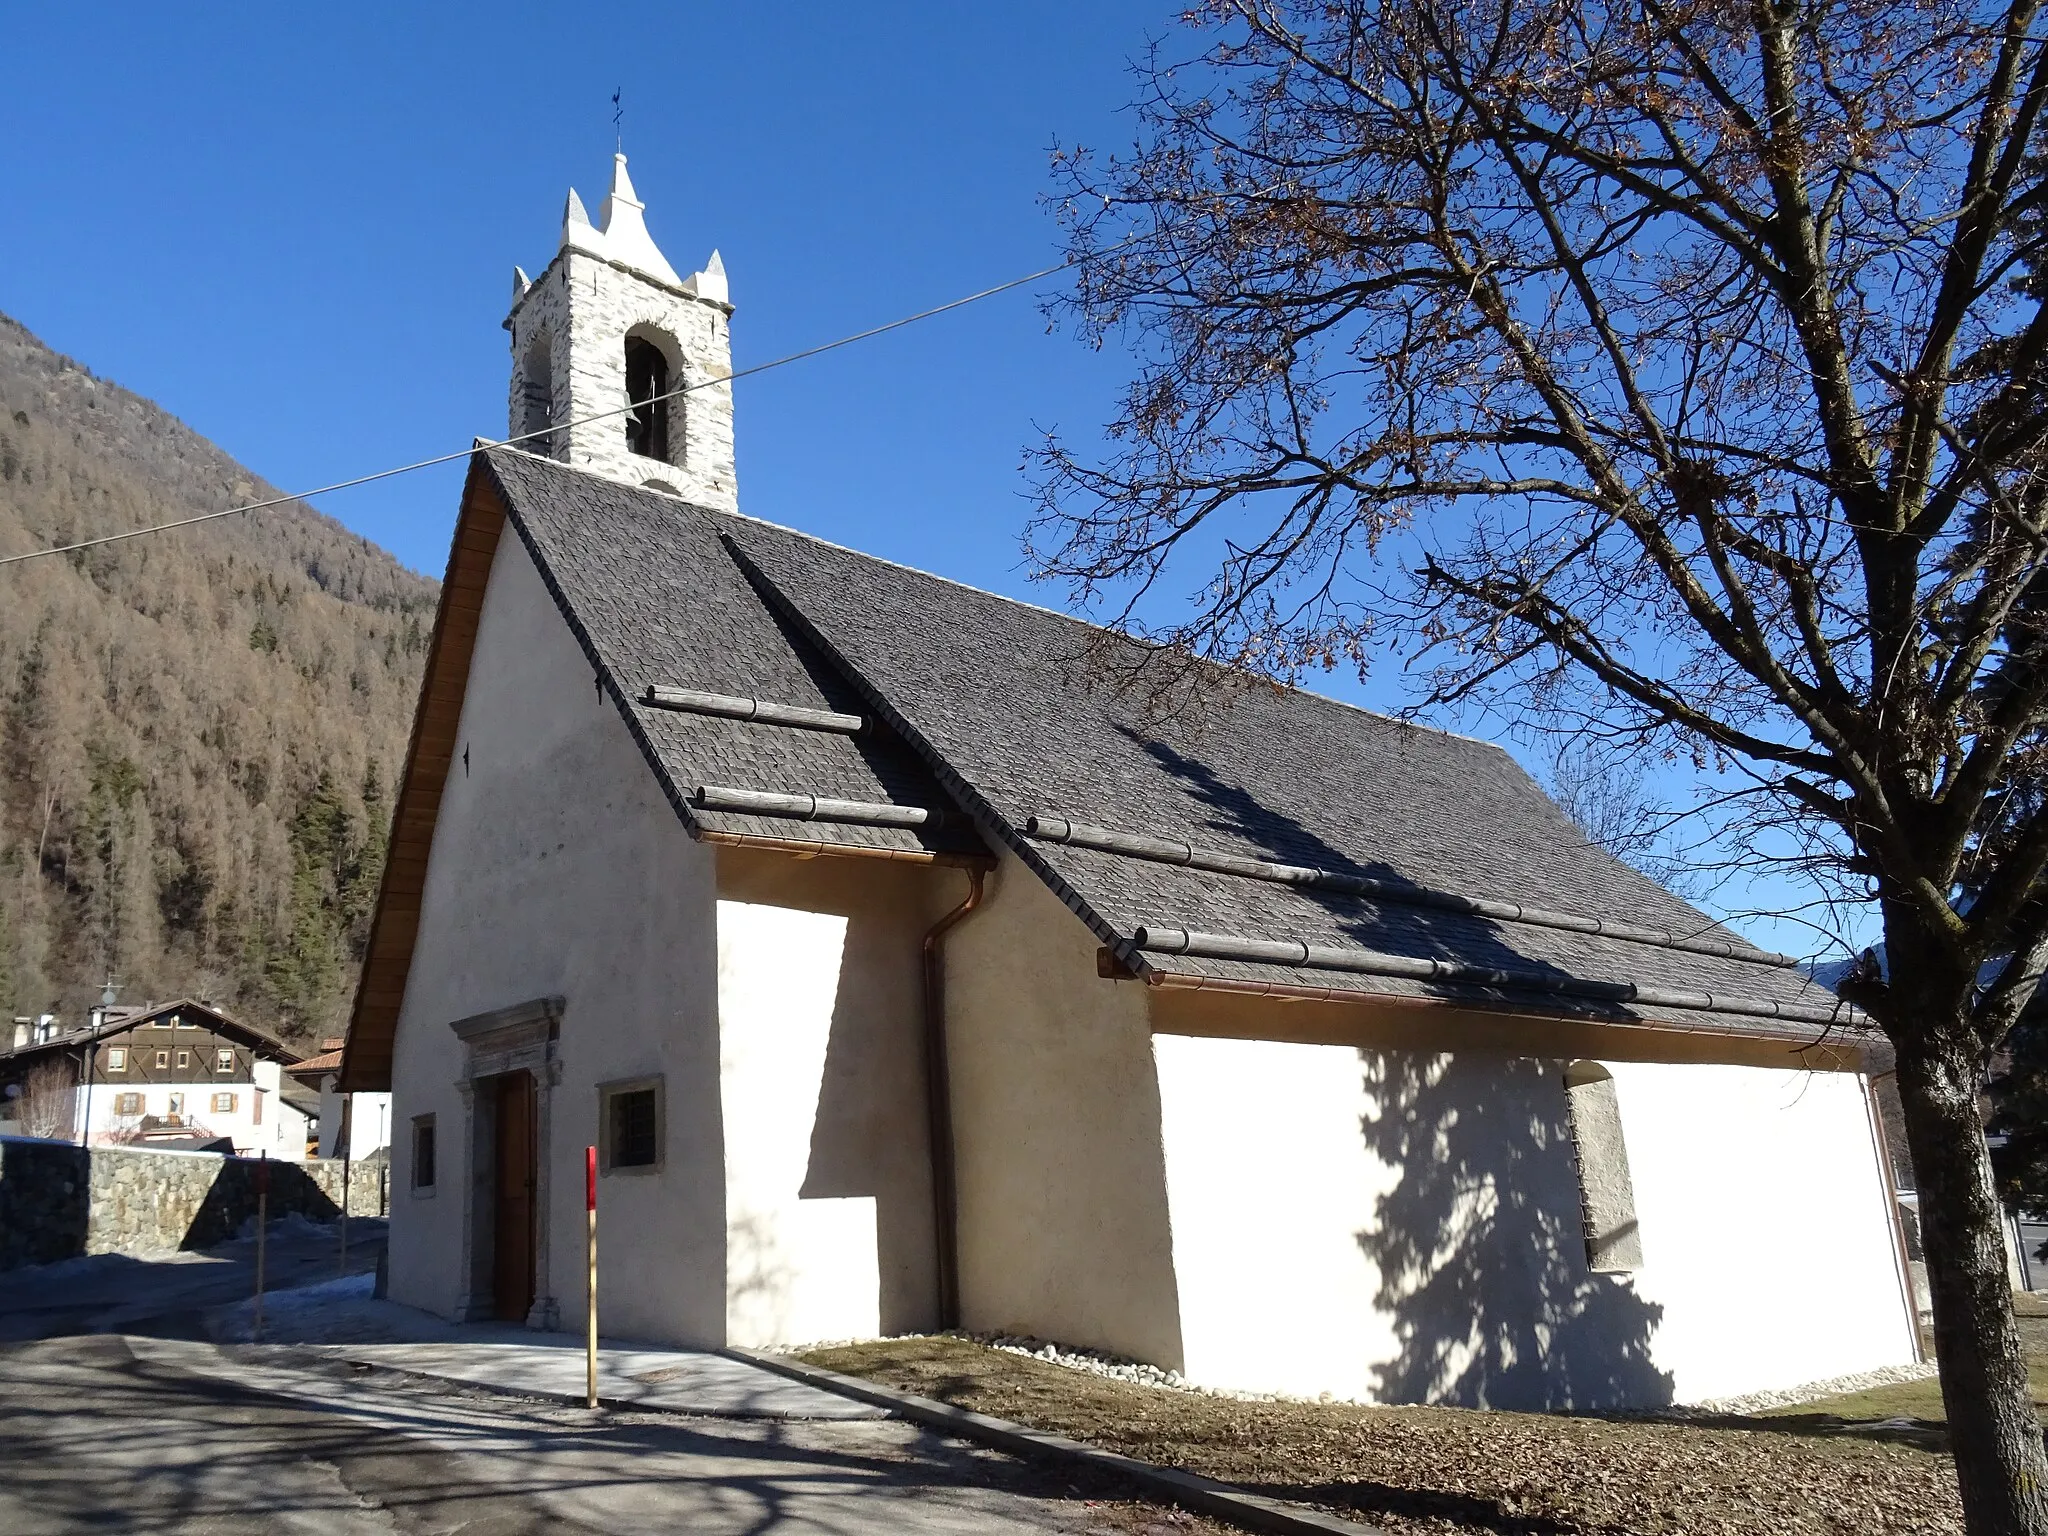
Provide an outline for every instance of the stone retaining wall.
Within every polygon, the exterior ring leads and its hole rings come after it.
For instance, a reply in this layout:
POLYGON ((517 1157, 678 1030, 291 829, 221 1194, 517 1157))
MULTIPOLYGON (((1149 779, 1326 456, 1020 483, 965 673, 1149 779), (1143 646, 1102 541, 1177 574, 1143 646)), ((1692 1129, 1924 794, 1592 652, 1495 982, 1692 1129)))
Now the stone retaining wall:
MULTIPOLYGON (((98 1253, 149 1255, 210 1246, 234 1235, 256 1213, 258 1161, 215 1153, 153 1150, 113 1146, 80 1147, 60 1142, 0 1136, 0 1271, 98 1253)), ((324 1223, 341 1214, 344 1166, 339 1160, 313 1160, 301 1164, 269 1162, 269 1216, 296 1214, 324 1223)), ((350 1213, 378 1216, 387 1167, 380 1157, 348 1165, 350 1213)))

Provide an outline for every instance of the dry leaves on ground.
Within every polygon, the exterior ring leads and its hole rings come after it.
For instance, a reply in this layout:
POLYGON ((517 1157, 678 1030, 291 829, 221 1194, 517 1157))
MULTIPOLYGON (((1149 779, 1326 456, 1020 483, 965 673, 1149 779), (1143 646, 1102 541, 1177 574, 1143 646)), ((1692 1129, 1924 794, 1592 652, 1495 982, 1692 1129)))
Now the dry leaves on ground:
POLYGON ((922 1338, 821 1349, 803 1357, 817 1365, 1063 1434, 1152 1462, 1190 1470, 1379 1525, 1395 1536, 1582 1536, 1779 1536, 1785 1532, 1830 1536, 1958 1536, 1962 1530, 1949 1459, 1929 1451, 1856 1437, 1810 1433, 1764 1418, 1703 1425, 1444 1409, 1254 1402, 1130 1385, 954 1339, 922 1338))

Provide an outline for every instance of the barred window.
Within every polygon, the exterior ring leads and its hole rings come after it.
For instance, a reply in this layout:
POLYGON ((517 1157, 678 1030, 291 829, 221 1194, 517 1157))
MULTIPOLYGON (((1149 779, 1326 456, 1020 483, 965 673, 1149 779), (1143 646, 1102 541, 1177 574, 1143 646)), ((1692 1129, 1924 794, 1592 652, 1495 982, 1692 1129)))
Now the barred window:
POLYGON ((434 1115, 416 1116, 413 1123, 411 1186, 415 1192, 430 1192, 436 1184, 436 1128, 434 1115))
POLYGON ((656 1170, 662 1162, 663 1130, 662 1081, 657 1077, 600 1085, 600 1144, 602 1168, 607 1172, 646 1172, 656 1170))

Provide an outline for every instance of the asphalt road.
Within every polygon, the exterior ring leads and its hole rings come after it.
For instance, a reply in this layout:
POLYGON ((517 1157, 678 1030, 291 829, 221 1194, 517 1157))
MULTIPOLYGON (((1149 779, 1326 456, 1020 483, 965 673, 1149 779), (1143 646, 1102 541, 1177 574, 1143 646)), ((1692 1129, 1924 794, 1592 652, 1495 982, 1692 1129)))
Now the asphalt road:
MULTIPOLYGON (((256 1242, 245 1238, 211 1249, 144 1260, 109 1254, 0 1274, 0 1343, 91 1333, 124 1332, 197 1339, 204 1337, 203 1316, 207 1309, 250 1299, 255 1289, 256 1242)), ((275 1222, 264 1247, 265 1291, 283 1290, 375 1269, 385 1246, 385 1222, 373 1218, 351 1221, 345 1265, 337 1229, 296 1222, 275 1222)))
MULTIPOLYGON (((1119 1486, 1077 1487, 1061 1472, 941 1439, 900 1421, 749 1420, 584 1410, 367 1367, 292 1345, 218 1345, 203 1339, 205 1307, 245 1299, 253 1280, 249 1254, 232 1249, 159 1264, 87 1262, 0 1278, 0 1342, 0 1536, 58 1536, 110 1532, 218 1536, 282 1532, 321 1536, 461 1532, 463 1536, 688 1532, 695 1536, 941 1536, 1212 1532, 1221 1528, 1131 1501, 1119 1486)), ((279 1243, 274 1274, 308 1283, 335 1275, 336 1250, 313 1233, 303 1244, 279 1243)), ((352 1263, 373 1262, 376 1237, 352 1263)))

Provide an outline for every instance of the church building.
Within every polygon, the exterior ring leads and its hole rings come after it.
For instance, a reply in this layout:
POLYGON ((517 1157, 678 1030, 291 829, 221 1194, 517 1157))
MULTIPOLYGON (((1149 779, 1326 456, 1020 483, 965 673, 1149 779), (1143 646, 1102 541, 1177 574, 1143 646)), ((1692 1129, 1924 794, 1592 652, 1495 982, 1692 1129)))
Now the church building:
POLYGON ((1081 622, 745 517, 735 480, 729 288, 718 256, 682 277, 655 247, 621 155, 596 224, 572 191, 554 259, 512 293, 509 442, 478 446, 463 494, 341 1086, 392 1095, 391 1297, 442 1315, 579 1329, 584 1310, 583 1149, 600 1149, 602 1324, 617 1338, 708 1346, 768 1346, 952 1328, 1031 1335, 1146 1361, 1220 1389, 1537 1409, 1695 1402, 1913 1361, 1915 1314, 1858 1016, 1784 957, 1762 952, 1589 842, 1502 749, 1281 687, 1246 686, 1191 729, 1162 725, 1106 681, 1138 648, 1081 622))

